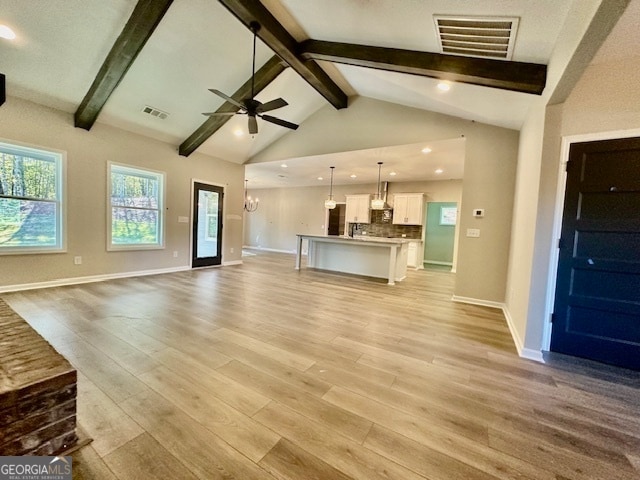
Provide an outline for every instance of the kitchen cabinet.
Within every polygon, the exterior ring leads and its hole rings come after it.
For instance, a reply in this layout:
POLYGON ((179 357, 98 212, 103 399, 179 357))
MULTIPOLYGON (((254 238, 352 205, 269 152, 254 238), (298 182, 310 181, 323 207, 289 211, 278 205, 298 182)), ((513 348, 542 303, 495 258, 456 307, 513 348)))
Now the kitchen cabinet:
POLYGON ((408 245, 407 260, 407 266, 414 268, 419 269, 423 268, 422 260, 423 254, 423 241, 410 241, 408 245))
POLYGON ((424 194, 420 193, 407 193, 403 194, 394 194, 393 219, 393 224, 408 225, 423 225, 423 219, 424 194))
POLYGON ((346 195, 346 199, 345 222, 352 223, 370 223, 370 206, 371 194, 361 194, 359 195, 346 195))

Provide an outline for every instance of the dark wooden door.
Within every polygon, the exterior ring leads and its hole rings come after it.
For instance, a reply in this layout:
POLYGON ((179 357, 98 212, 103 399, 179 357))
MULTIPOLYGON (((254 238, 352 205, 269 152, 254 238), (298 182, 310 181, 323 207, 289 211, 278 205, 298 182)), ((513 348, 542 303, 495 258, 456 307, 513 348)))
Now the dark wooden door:
POLYGON ((567 172, 567 178, 551 343, 550 350, 640 370, 640 138, 574 144, 571 148, 567 172))
POLYGON ((337 204, 335 209, 329 210, 329 214, 327 234, 335 236, 344 234, 345 212, 345 204, 337 204))

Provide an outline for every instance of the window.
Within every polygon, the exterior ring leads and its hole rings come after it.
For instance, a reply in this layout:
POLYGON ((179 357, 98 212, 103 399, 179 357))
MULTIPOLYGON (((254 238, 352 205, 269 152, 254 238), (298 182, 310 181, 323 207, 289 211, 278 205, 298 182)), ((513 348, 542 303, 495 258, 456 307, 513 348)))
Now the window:
POLYGON ((215 195, 215 200, 210 196, 206 196, 206 228, 205 232, 207 241, 217 241, 218 229, 218 195, 215 195))
POLYGON ((164 173, 109 163, 109 185, 110 210, 108 214, 109 224, 108 229, 109 235, 108 250, 126 249, 163 248, 163 207, 164 173))
POLYGON ((0 254, 60 252, 64 251, 64 206, 63 201, 64 153, 0 142, 0 254))

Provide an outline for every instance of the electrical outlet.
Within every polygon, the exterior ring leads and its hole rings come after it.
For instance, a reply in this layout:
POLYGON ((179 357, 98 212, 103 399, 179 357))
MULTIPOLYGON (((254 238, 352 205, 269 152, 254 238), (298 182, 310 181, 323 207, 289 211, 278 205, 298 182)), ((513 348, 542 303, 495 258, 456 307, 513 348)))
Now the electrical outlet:
POLYGON ((234 252, 234 248, 232 248, 234 247, 230 248, 230 253, 233 254, 234 252))
POLYGON ((178 251, 173 251, 173 257, 176 258, 178 257, 178 251))
POLYGON ((82 257, 80 256, 75 256, 74 259, 74 264, 77 265, 81 265, 82 263, 82 257))
POLYGON ((475 238, 479 238, 480 236, 480 229, 467 229, 466 232, 466 236, 468 237, 475 238))

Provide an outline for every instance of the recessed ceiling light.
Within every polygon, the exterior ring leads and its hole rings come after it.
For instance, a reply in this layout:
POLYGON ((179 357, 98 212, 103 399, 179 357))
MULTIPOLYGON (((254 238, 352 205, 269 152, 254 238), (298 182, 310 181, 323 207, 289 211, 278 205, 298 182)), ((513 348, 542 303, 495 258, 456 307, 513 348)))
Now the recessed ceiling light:
POLYGON ((395 176, 398 174, 395 172, 390 172, 389 175, 391 176, 395 176))
POLYGON ((282 169, 283 168, 288 168, 288 165, 284 163, 280 165, 282 169))
POLYGON ((443 173, 443 170, 441 169, 436 169, 435 171, 436 175, 437 173, 438 175, 443 173))
POLYGON ((9 27, 5 25, 0 25, 0 38, 2 38, 10 40, 15 40, 16 36, 15 32, 9 27))
POLYGON ((450 84, 444 82, 440 82, 437 86, 438 89, 444 92, 449 91, 451 87, 450 84))
POLYGON ((323 179, 323 177, 319 176, 321 177, 317 177, 317 180, 322 181, 323 179))
POLYGON ((428 147, 426 147, 421 150, 423 152, 421 153, 427 154, 432 152, 432 149, 428 147))
POLYGON ((357 175, 353 174, 349 176, 351 177, 349 178, 357 178, 357 175))
POLYGON ((237 130, 233 130, 235 131, 233 132, 236 137, 240 137, 243 136, 243 131, 240 129, 235 129, 237 130))

